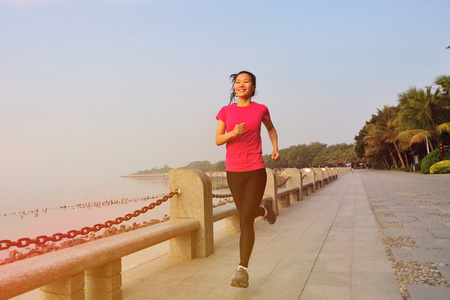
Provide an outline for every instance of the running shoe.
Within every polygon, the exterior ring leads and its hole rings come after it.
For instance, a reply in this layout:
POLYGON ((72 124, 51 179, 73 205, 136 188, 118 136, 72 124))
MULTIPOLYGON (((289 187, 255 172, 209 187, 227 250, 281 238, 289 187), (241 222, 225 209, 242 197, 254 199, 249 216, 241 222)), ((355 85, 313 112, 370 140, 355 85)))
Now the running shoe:
POLYGON ((272 202, 269 200, 264 201, 264 202, 262 206, 267 210, 267 215, 263 217, 269 224, 274 224, 276 221, 276 215, 272 208, 272 202))
POLYGON ((249 279, 248 273, 242 268, 238 268, 235 276, 232 280, 231 282, 231 286, 243 288, 247 288, 249 285, 248 281, 249 279))

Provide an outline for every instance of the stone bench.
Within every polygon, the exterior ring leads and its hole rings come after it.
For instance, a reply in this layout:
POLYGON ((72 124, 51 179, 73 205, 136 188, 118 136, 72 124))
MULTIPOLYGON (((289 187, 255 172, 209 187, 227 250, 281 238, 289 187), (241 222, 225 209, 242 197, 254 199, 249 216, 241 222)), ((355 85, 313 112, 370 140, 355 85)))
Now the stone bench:
POLYGON ((290 202, 297 201, 301 200, 300 199, 299 190, 301 190, 297 187, 285 187, 287 188, 282 188, 277 190, 277 196, 279 205, 284 208, 290 206, 290 202))
POLYGON ((329 168, 321 168, 322 172, 322 177, 324 184, 330 184, 333 180, 334 179, 333 177, 332 170, 329 168))
POLYGON ((228 203, 228 204, 213 208, 213 222, 219 221, 220 220, 234 215, 238 213, 236 206, 234 203, 228 203))
POLYGON ((300 170, 301 174, 302 190, 304 190, 303 187, 304 183, 305 184, 307 185, 307 192, 305 195, 316 192, 316 189, 318 189, 316 181, 316 176, 313 168, 304 168, 300 170))
MULTIPOLYGON (((225 219, 226 231, 235 233, 240 232, 240 228, 238 211, 234 203, 230 203, 228 204, 216 207, 213 210, 213 217, 212 219, 214 223, 220 220, 225 219)), ((267 196, 263 196, 262 202, 271 200, 271 197, 267 196)))
POLYGON ((306 183, 302 183, 302 191, 303 197, 309 195, 309 193, 313 193, 314 191, 314 184, 312 182, 308 182, 306 183))

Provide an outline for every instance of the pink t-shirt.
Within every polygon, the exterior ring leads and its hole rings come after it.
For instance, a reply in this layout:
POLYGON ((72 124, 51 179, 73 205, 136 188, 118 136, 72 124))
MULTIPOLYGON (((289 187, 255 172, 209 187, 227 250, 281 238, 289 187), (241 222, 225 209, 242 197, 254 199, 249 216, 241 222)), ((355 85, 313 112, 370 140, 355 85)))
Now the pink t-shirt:
POLYGON ((253 102, 248 106, 244 107, 240 107, 234 104, 223 107, 219 112, 216 119, 224 122, 226 126, 226 132, 232 131, 236 124, 245 123, 244 128, 244 134, 231 138, 226 145, 226 170, 233 172, 242 172, 260 169, 265 167, 262 155, 262 145, 260 132, 261 130, 261 123, 270 119, 270 115, 266 106, 253 102))

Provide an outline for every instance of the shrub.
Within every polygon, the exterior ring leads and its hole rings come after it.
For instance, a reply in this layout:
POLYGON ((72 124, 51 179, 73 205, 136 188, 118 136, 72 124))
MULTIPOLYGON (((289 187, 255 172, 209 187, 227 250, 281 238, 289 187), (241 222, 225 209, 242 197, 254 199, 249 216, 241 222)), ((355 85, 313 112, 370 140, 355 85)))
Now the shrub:
POLYGON ((445 160, 434 164, 434 165, 431 166, 430 171, 431 174, 437 174, 450 173, 450 160, 445 160))
MULTIPOLYGON (((440 153, 439 149, 435 149, 422 159, 422 161, 420 165, 420 170, 425 174, 429 174, 431 166, 438 162, 440 162, 440 153)), ((444 154, 444 160, 450 160, 450 151, 446 151, 444 154)))

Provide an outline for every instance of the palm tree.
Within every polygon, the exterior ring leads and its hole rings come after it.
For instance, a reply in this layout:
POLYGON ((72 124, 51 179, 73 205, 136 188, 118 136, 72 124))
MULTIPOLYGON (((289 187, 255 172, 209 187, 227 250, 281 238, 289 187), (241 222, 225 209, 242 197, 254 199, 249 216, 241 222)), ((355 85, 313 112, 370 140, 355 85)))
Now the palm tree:
POLYGON ((433 92, 431 87, 426 87, 426 90, 418 90, 414 87, 399 95, 399 116, 403 129, 399 136, 401 140, 408 141, 410 146, 416 143, 426 143, 427 149, 430 147, 432 151, 440 141, 441 132, 450 132, 450 111, 448 98, 444 97, 439 87, 433 92))
POLYGON ((342 165, 346 163, 345 154, 342 150, 337 150, 328 155, 326 162, 327 165, 331 165, 338 164, 342 165))
POLYGON ((398 124, 397 118, 397 114, 398 108, 391 106, 384 106, 382 110, 377 109, 378 113, 374 123, 368 124, 368 133, 365 138, 369 143, 369 145, 373 146, 377 143, 379 147, 383 143, 392 145, 395 149, 390 149, 389 154, 391 157, 395 166, 397 167, 396 159, 393 154, 394 150, 401 162, 402 168, 405 168, 405 164, 400 150, 399 143, 399 136, 400 128, 398 124))
POLYGON ((448 95, 450 91, 450 76, 442 75, 443 76, 439 76, 435 81, 435 84, 438 85, 440 85, 442 90, 442 93, 448 95))
POLYGON ((389 156, 388 158, 387 156, 390 151, 389 147, 384 143, 375 139, 365 138, 365 142, 366 144, 364 148, 365 152, 364 153, 365 158, 366 158, 368 163, 374 164, 377 163, 384 166, 386 168, 388 168, 393 164, 388 161, 389 156))

